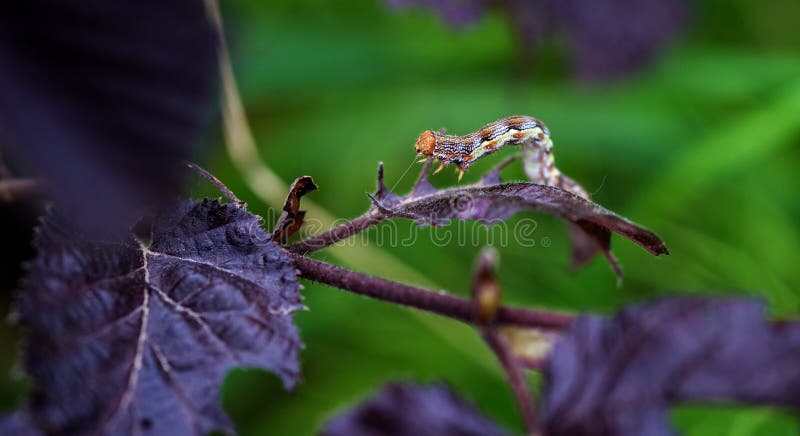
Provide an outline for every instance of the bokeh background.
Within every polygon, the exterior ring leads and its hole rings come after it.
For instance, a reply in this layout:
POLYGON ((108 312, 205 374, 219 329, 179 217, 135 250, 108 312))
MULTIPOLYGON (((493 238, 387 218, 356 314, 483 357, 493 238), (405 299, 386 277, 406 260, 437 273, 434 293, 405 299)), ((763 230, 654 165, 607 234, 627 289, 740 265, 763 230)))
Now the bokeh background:
MULTIPOLYGON (((385 162, 387 182, 402 193, 409 188, 420 166, 400 178, 414 155, 412 144, 421 130, 442 128, 461 135, 503 115, 532 114, 550 125, 559 169, 584 184, 597 202, 659 233, 672 253, 657 259, 624 238, 615 237, 612 244, 626 275, 621 288, 602 257, 576 273, 569 271, 569 240, 562 222, 543 215, 523 214, 513 220, 536 219, 535 247, 498 243, 505 303, 579 312, 610 313, 627 304, 676 293, 750 295, 766 299, 775 318, 800 315, 800 149, 800 2, 793 0, 687 1, 679 28, 643 63, 601 74, 577 73, 566 32, 538 39, 536 46, 520 38, 518 19, 499 6, 458 23, 430 8, 399 9, 377 0, 324 1, 320 0, 231 0, 222 4, 237 79, 264 166, 285 181, 311 174, 321 189, 311 195, 310 218, 359 216, 370 205, 365 193, 374 190, 377 162, 385 162)), ((246 368, 230 373, 223 390, 223 404, 243 435, 313 435, 328 417, 360 401, 388 380, 446 381, 484 413, 515 432, 521 430, 516 410, 499 365, 474 332, 460 324, 306 282, 305 303, 310 309, 295 316, 307 348, 302 353, 304 380, 295 392, 284 392, 275 376, 246 368)), ((432 242, 429 230, 419 230, 411 246, 387 243, 372 230, 367 241, 321 251, 315 257, 387 278, 468 295, 472 262, 488 237, 484 234, 443 245, 432 242)), ((787 410, 744 406, 709 407, 689 404, 673 408, 672 421, 686 435, 799 434, 797 422, 787 410)), ((222 125, 212 113, 201 161, 257 212, 274 221, 277 202, 264 194, 261 161, 237 159, 222 140, 222 125)), ((27 386, 15 366, 19 330, 4 323, 0 329, 0 410, 12 410, 22 399, 27 386)), ((479 161, 465 177, 466 184, 504 156, 479 161)), ((391 227, 401 241, 416 230, 405 220, 391 227)), ((431 178, 438 187, 458 183, 450 170, 431 178)), ((505 179, 525 179, 519 164, 504 170, 505 179)), ((194 195, 214 195, 206 186, 194 182, 188 192, 194 195)), ((3 308, 7 313, 9 292, 3 292, 3 308)), ((538 16, 540 26, 552 18, 538 16)), ((634 14, 622 18, 636 24, 634 14)))

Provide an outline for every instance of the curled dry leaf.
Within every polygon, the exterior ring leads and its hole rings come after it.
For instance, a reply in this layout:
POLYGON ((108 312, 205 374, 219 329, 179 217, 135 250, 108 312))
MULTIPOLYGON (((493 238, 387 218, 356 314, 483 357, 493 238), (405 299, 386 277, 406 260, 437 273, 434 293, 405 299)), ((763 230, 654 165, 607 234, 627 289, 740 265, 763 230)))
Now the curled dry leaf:
POLYGON ((797 408, 800 402, 800 324, 771 322, 765 318, 764 305, 756 301, 681 297, 630 307, 611 319, 588 316, 579 318, 556 344, 546 364, 545 373, 543 424, 545 433, 551 436, 568 435, 671 435, 668 406, 679 401, 742 402, 776 405, 797 408))
POLYGON ((199 202, 184 201, 151 220, 150 246, 132 236, 118 241, 91 240, 54 214, 45 219, 35 240, 39 255, 32 261, 19 298, 19 320, 27 332, 24 344, 24 366, 34 385, 27 413, 46 433, 95 434, 206 434, 214 429, 233 430, 219 403, 219 386, 227 371, 236 365, 263 368, 279 375, 287 389, 293 387, 299 378, 298 354, 302 345, 291 314, 302 307, 294 269, 286 255, 260 227, 260 219, 247 212, 241 204, 222 204, 213 199, 199 202))
POLYGON ((420 225, 443 225, 454 219, 467 220, 479 220, 487 224, 499 223, 519 212, 528 210, 542 212, 564 219, 578 228, 604 250, 619 278, 622 273, 609 251, 611 231, 617 233, 633 241, 655 255, 668 254, 668 250, 661 239, 654 233, 590 201, 559 188, 525 182, 503 183, 499 175, 499 168, 495 168, 474 184, 445 189, 437 189, 428 181, 427 174, 430 162, 424 167, 418 180, 408 195, 400 196, 387 189, 383 181, 383 169, 381 164, 378 173, 378 190, 371 196, 375 208, 388 217, 401 217, 415 220, 420 225))
POLYGON ((303 176, 296 179, 292 184, 285 200, 283 207, 283 211, 276 223, 272 236, 272 240, 281 244, 285 244, 292 235, 299 230, 302 225, 306 212, 300 209, 300 201, 301 197, 318 189, 318 187, 310 176, 303 176))
POLYGON ((325 436, 372 436, 376 435, 395 436, 414 436, 427 435, 450 436, 494 436, 507 434, 494 423, 481 415, 474 407, 463 400, 442 384, 423 386, 407 383, 389 383, 370 399, 353 409, 331 419, 320 433, 325 436))

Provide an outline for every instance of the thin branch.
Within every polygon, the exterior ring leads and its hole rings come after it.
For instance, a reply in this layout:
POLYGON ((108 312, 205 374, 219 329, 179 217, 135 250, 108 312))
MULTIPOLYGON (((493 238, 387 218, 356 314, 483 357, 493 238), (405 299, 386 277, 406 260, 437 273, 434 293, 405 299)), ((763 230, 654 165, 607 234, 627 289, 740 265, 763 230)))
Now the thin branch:
MULTIPOLYGON (((221 105, 226 149, 233 164, 254 194, 266 204, 277 208, 284 198, 288 185, 282 180, 266 165, 260 156, 251 130, 248 123, 241 97, 239 93, 230 57, 225 39, 225 33, 217 0, 204 0, 210 21, 218 31, 218 54, 221 88, 221 105)), ((357 265, 366 257, 382 265, 384 270, 390 270, 411 278, 417 282, 433 284, 432 280, 414 269, 388 252, 371 246, 358 246, 343 250, 332 250, 330 254, 345 263, 357 265)), ((324 208, 311 201, 303 201, 308 216, 312 216, 323 224, 335 222, 336 217, 324 208)), ((429 325, 430 331, 466 355, 470 355, 463 343, 453 339, 440 328, 429 325)))
POLYGON ((346 223, 340 225, 328 231, 308 238, 287 247, 288 250, 302 255, 310 253, 326 247, 332 245, 337 242, 348 238, 363 231, 372 226, 382 221, 387 218, 378 211, 371 208, 368 212, 346 223))
POLYGON ((481 334, 484 340, 492 350, 504 369, 516 400, 517 406, 524 421, 526 429, 526 434, 531 435, 536 434, 536 408, 523 371, 509 346, 503 337, 498 334, 492 327, 480 328, 481 334))
POLYGON ((42 179, 26 178, 14 178, 8 179, 0 180, 0 202, 11 202, 37 195, 45 190, 45 184, 42 179))
MULTIPOLYGON (((225 32, 217 0, 204 0, 208 16, 218 33, 218 54, 221 88, 221 103, 226 151, 237 171, 245 181, 248 188, 264 203, 273 207, 280 207, 289 187, 260 157, 253 134, 248 123, 243 103, 238 88, 225 38, 225 32)), ((417 282, 433 285, 433 280, 417 271, 387 251, 368 245, 359 245, 343 250, 331 250, 330 255, 346 264, 357 265, 366 257, 382 265, 384 270, 392 271, 410 278, 417 282)), ((308 216, 312 216, 323 225, 332 225, 337 217, 321 206, 310 200, 304 200, 304 207, 308 216)), ((430 330, 446 340, 450 337, 435 328, 430 330)), ((461 344, 451 341, 453 346, 463 351, 465 347, 461 344)))
MULTIPOLYGON (((375 277, 295 254, 289 253, 296 267, 303 278, 362 295, 410 307, 448 317, 472 325, 474 318, 474 303, 470 300, 444 293, 403 284, 375 277)), ((552 330, 560 330, 568 327, 575 318, 571 315, 553 312, 501 306, 496 310, 495 325, 513 325, 552 330)))
MULTIPOLYGON (((299 254, 308 254, 339 242, 363 231, 376 224, 393 217, 391 210, 382 207, 372 194, 367 194, 373 202, 373 207, 362 215, 346 223, 340 225, 326 232, 311 237, 287 247, 287 249, 299 254)), ((494 168, 490 173, 497 173, 512 162, 520 157, 520 153, 506 159, 494 168)), ((432 162, 430 159, 424 164, 427 166, 422 169, 415 185, 419 185, 424 178, 432 162)), ((383 176, 382 163, 379 169, 379 190, 382 185, 383 176)))
POLYGON ((216 187, 219 192, 229 201, 232 203, 244 204, 245 203, 238 199, 234 193, 217 178, 206 170, 193 162, 185 161, 185 165, 201 177, 216 187))
POLYGON ((514 352, 513 345, 508 343, 506 339, 497 332, 494 325, 498 312, 502 291, 496 272, 499 259, 497 251, 492 248, 488 247, 481 251, 476 261, 473 274, 472 295, 472 301, 474 309, 474 324, 484 340, 494 353, 504 370, 515 397, 520 414, 525 424, 527 434, 534 435, 536 427, 536 417, 535 404, 527 384, 521 364, 514 352))

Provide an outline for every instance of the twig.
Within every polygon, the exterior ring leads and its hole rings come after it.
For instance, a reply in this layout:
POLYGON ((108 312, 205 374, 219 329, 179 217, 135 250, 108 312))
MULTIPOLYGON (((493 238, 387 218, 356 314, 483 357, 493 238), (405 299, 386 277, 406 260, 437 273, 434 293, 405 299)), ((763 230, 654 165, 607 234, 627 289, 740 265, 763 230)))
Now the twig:
POLYGON ((535 404, 527 384, 522 367, 516 356, 512 347, 503 336, 497 333, 496 325, 502 291, 496 272, 499 258, 497 252, 492 248, 485 248, 479 255, 474 268, 472 290, 472 302, 474 310, 474 325, 497 358, 504 370, 515 397, 520 414, 523 419, 527 435, 534 435, 536 427, 536 417, 535 404))
POLYGON ((185 161, 185 165, 195 172, 198 175, 216 187, 227 200, 233 203, 243 204, 245 203, 238 199, 234 193, 217 178, 206 170, 193 162, 185 161))
POLYGON ((526 434, 531 435, 536 434, 536 407, 522 369, 509 346, 503 337, 499 335, 493 327, 487 327, 479 329, 484 340, 491 349, 504 369, 516 400, 517 406, 524 421, 526 429, 526 434))
POLYGON ((27 198, 40 193, 45 190, 45 184, 42 179, 26 178, 15 178, 10 179, 0 180, 0 202, 10 202, 25 198, 27 198))
MULTIPOLYGON (((237 86, 232 64, 225 39, 225 34, 217 0, 204 0, 210 21, 218 31, 218 57, 220 70, 222 114, 226 149, 232 162, 253 193, 266 204, 277 208, 282 204, 288 185, 275 174, 264 162, 260 156, 251 130, 249 126, 240 94, 237 86)), ((330 255, 347 264, 358 265, 366 259, 381 265, 383 270, 401 274, 419 283, 428 283, 428 287, 434 285, 432 279, 420 273, 388 252, 371 246, 355 246, 342 250, 332 250, 330 255)), ((425 318, 419 317, 432 332, 461 352, 466 356, 473 356, 471 350, 425 318)), ((323 224, 335 222, 336 217, 324 208, 311 201, 303 201, 308 216, 312 216, 323 224)), ((479 365, 484 362, 478 359, 479 365)))
POLYGON ((307 254, 329 246, 337 242, 359 233, 374 225, 382 221, 387 218, 376 209, 371 209, 359 217, 338 226, 326 232, 308 238, 304 240, 288 246, 287 249, 298 254, 307 254))
MULTIPOLYGON (((473 301, 444 293, 403 284, 367 275, 292 253, 288 253, 303 278, 373 298, 399 304, 444 316, 473 325, 475 311, 473 301)), ((495 325, 513 325, 552 330, 560 330, 568 327, 575 318, 571 315, 553 312, 501 306, 496 310, 495 325)))
MULTIPOLYGON (((370 227, 383 221, 393 217, 390 210, 383 208, 373 195, 367 194, 373 201, 373 207, 362 215, 350 221, 340 225, 326 232, 308 238, 287 247, 287 249, 299 254, 308 254, 334 244, 339 241, 346 239, 365 230, 370 227)), ((512 162, 519 158, 519 154, 507 158, 494 168, 490 173, 492 174, 497 173, 512 162)), ((429 160, 421 172, 416 183, 418 185, 425 176, 433 160, 429 160)), ((382 181, 382 167, 382 162, 379 168, 379 181, 382 181)))

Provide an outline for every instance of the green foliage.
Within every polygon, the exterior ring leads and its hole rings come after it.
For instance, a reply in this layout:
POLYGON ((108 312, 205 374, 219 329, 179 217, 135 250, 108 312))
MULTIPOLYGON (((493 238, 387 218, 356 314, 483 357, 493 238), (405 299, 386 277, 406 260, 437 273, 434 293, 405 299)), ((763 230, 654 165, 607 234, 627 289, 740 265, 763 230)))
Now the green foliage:
MULTIPOLYGON (((507 114, 530 114, 544 120, 552 130, 558 167, 585 186, 599 203, 654 230, 667 242, 671 256, 655 258, 623 238, 615 237, 612 244, 627 277, 621 290, 605 261, 599 258, 581 272, 568 274, 569 240, 561 222, 541 215, 526 215, 537 219, 536 239, 549 238, 551 245, 498 247, 503 260, 500 271, 507 303, 607 313, 625 304, 673 292, 755 294, 767 299, 775 316, 800 315, 800 188, 796 180, 800 169, 800 55, 782 50, 800 38, 793 21, 784 21, 762 37, 774 14, 750 14, 759 2, 746 1, 728 11, 728 2, 703 1, 690 34, 645 71, 610 84, 588 86, 563 75, 561 66, 539 60, 534 76, 515 76, 512 36, 501 15, 491 16, 475 27, 457 33, 429 14, 418 12, 394 14, 376 0, 338 2, 275 0, 268 2, 237 0, 224 5, 235 65, 253 129, 268 165, 287 181, 308 173, 321 188, 309 197, 340 217, 354 217, 370 205, 362 192, 373 191, 375 164, 384 161, 388 186, 395 184, 413 156, 413 142, 422 130, 443 128, 459 135, 507 114), (728 20, 709 18, 723 9, 728 20)), ((275 377, 252 370, 236 370, 227 377, 223 404, 242 434, 313 435, 328 416, 364 397, 387 379, 449 380, 484 413, 510 429, 519 426, 511 394, 488 350, 467 328, 450 322, 430 321, 402 309, 310 284, 303 293, 312 312, 296 316, 306 347, 302 354, 304 378, 295 393, 285 393, 275 377), (431 327, 451 329, 460 347, 431 332, 431 327)), ((784 413, 764 408, 715 409, 686 406, 672 414, 678 426, 688 435, 799 434, 784 413)), ((449 291, 467 295, 472 261, 482 244, 435 246, 424 229, 414 247, 381 247, 449 291)), ((218 131, 212 131, 207 166, 258 213, 267 210, 247 188, 224 154, 218 131)), ((1 408, 11 409, 20 384, 9 376, 0 379, 1 408)), ((467 183, 503 157, 479 161, 465 179, 467 183)), ((456 176, 447 170, 431 179, 438 186, 456 184, 456 176)), ((412 222, 397 222, 401 240, 414 229, 412 222)), ((0 330, 4 349, 12 349, 9 326, 0 330)), ((513 166, 504 173, 507 179, 523 179, 522 169, 513 166)), ((414 179, 406 175, 395 190, 405 193, 414 179)), ((3 355, 0 369, 10 370, 12 356, 3 355)))
MULTIPOLYGON (((652 228, 665 239, 672 255, 655 259, 620 237, 613 242, 626 274, 625 286, 619 290, 606 263, 599 259, 577 274, 567 274, 569 240, 560 222, 537 215, 537 238, 550 237, 551 247, 500 247, 503 263, 500 271, 508 303, 608 312, 626 303, 676 291, 750 293, 765 297, 776 315, 798 315, 800 308, 799 232, 800 200, 795 176, 800 170, 799 55, 751 48, 751 41, 727 41, 717 24, 704 35, 702 26, 647 70, 612 84, 587 87, 559 74, 559 68, 538 62, 534 77, 515 77, 510 33, 501 16, 493 16, 466 31, 454 32, 427 13, 394 14, 371 0, 340 8, 325 2, 285 2, 291 6, 241 1, 227 8, 234 58, 258 142, 271 167, 286 181, 304 174, 313 175, 321 189, 311 197, 339 216, 352 217, 369 207, 367 198, 352 193, 373 190, 375 163, 384 161, 390 187, 412 159, 414 140, 421 130, 443 128, 460 135, 499 117, 518 113, 536 115, 551 127, 559 167, 586 186, 598 202, 652 228)), ((451 380, 486 413, 511 429, 518 425, 511 397, 491 359, 479 360, 446 343, 406 311, 309 284, 304 294, 311 313, 297 316, 307 348, 303 355, 306 379, 296 394, 285 394, 266 376, 243 371, 231 375, 226 394, 228 408, 246 434, 311 434, 333 410, 365 397, 380 381, 399 378, 451 380)), ((437 247, 423 230, 415 247, 382 247, 448 290, 467 293, 471 262, 481 245, 437 247)), ((723 413, 675 413, 677 424, 689 434, 759 434, 773 428, 789 430, 780 414, 742 408, 723 413)), ((248 192, 226 163, 211 167, 237 192, 248 192)), ((441 186, 457 182, 449 170, 431 180, 441 186)), ((506 178, 524 178, 520 168, 507 169, 506 178)), ((403 193, 414 177, 406 176, 396 190, 403 193)), ((401 238, 412 230, 410 223, 399 222, 401 238)), ((703 11, 724 8, 717 2, 706 2, 703 11)), ((477 337, 463 347, 483 350, 477 337)), ((477 168, 466 175, 467 182, 483 171, 477 168)), ((489 166, 501 157, 475 164, 489 166)))

